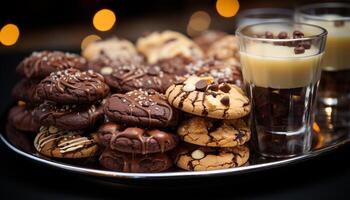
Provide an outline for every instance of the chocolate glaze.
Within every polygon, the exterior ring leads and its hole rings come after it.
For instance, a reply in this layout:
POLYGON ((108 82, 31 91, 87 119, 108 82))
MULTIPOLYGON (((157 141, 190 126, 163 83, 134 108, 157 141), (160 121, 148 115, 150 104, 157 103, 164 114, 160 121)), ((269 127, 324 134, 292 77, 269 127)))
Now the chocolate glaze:
POLYGON ((28 57, 23 60, 18 66, 16 70, 20 74, 28 78, 43 78, 49 75, 53 72, 70 68, 76 68, 82 70, 86 69, 87 61, 82 57, 76 54, 66 53, 58 51, 43 51, 39 52, 34 52, 28 57))
POLYGON ((17 83, 12 90, 12 96, 15 100, 19 101, 23 101, 32 106, 34 106, 41 102, 35 91, 38 83, 40 82, 39 80, 27 79, 23 79, 17 83))

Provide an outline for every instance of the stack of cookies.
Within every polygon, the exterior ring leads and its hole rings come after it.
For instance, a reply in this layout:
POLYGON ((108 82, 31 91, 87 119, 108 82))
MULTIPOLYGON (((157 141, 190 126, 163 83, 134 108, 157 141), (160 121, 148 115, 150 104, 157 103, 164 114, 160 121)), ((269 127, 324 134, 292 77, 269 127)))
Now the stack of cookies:
POLYGON ((178 127, 177 132, 181 139, 187 143, 180 146, 175 153, 174 161, 177 166, 183 169, 193 171, 223 169, 240 166, 247 162, 249 155, 249 149, 244 144, 250 140, 250 130, 244 118, 250 111, 250 103, 241 88, 236 85, 224 82, 219 84, 212 76, 205 77, 191 76, 186 79, 179 81, 168 88, 166 94, 169 103, 178 109, 190 114, 186 120, 180 123, 178 127))
POLYGON ((114 94, 107 99, 104 105, 104 110, 106 117, 109 122, 101 126, 98 132, 100 144, 106 148, 100 157, 100 163, 106 168, 117 171, 130 172, 158 172, 166 170, 172 166, 172 162, 170 158, 166 153, 176 147, 178 140, 178 136, 172 133, 172 127, 177 124, 178 114, 168 103, 165 96, 153 90, 138 89, 122 94, 114 94))

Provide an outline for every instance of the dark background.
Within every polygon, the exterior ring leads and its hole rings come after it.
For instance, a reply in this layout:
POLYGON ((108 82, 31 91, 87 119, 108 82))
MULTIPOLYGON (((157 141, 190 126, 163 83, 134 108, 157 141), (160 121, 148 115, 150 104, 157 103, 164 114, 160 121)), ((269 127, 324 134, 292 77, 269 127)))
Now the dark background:
MULTIPOLYGON (((295 165, 244 175, 211 179, 159 182, 140 182, 138 187, 129 188, 124 185, 112 185, 95 182, 90 179, 46 167, 24 159, 7 149, 4 145, 0 143, 0 199, 74 199, 78 198, 89 199, 111 198, 116 199, 138 197, 142 196, 157 199, 177 198, 216 199, 349 199, 350 180, 349 145, 324 156, 295 165)), ((212 21, 210 28, 234 32, 234 18, 222 18, 215 11, 215 1, 203 0, 135 1, 125 0, 113 1, 91 0, 69 1, 28 1, 10 0, 0 6, 0 27, 7 23, 15 23, 20 28, 21 34, 17 43, 13 46, 5 47, 0 44, 0 112, 2 116, 11 102, 10 95, 11 88, 19 78, 15 74, 14 70, 19 61, 29 54, 32 50, 49 49, 58 49, 79 52, 81 39, 88 34, 98 34, 102 37, 107 37, 114 34, 134 40, 144 32, 151 30, 174 29, 185 33, 187 23, 192 13, 198 10, 205 10, 210 14, 212 21), (108 8, 116 12, 117 22, 113 29, 104 33, 99 32, 93 28, 91 21, 94 13, 102 8, 108 8)), ((296 5, 307 1, 279 1, 273 0, 257 1, 240 0, 241 10, 259 7, 273 7, 292 8, 296 5)))

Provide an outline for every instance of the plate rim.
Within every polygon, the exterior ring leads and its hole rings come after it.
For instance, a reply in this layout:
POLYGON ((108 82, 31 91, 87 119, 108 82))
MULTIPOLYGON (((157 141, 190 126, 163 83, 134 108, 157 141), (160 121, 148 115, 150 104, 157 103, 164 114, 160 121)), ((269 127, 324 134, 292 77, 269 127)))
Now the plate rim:
POLYGON ((94 169, 83 167, 73 165, 44 159, 23 151, 19 149, 13 145, 11 143, 4 134, 0 132, 0 138, 7 148, 28 159, 35 162, 46 165, 53 168, 86 175, 99 177, 121 179, 169 179, 192 178, 206 177, 217 176, 228 176, 232 175, 243 174, 255 171, 261 171, 274 168, 285 166, 290 164, 294 164, 300 162, 325 154, 345 145, 350 142, 350 138, 345 138, 339 142, 335 143, 323 148, 314 150, 302 155, 294 157, 281 160, 258 164, 233 168, 216 170, 208 171, 191 171, 169 172, 147 173, 139 173, 119 172, 100 169, 94 169))

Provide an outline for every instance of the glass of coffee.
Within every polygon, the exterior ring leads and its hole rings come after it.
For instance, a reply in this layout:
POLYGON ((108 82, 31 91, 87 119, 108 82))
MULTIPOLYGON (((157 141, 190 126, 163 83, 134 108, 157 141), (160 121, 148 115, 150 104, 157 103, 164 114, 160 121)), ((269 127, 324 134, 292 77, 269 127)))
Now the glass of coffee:
POLYGON ((312 113, 317 89, 320 78, 321 72, 320 64, 324 49, 327 34, 326 30, 318 26, 310 25, 299 23, 274 23, 263 23, 242 27, 236 30, 236 34, 239 38, 243 76, 247 91, 252 103, 251 125, 253 136, 253 141, 256 149, 261 155, 272 157, 289 157, 305 153, 311 148, 312 130, 313 117, 312 113))
POLYGON ((296 9, 295 17, 296 21, 320 26, 324 28, 328 31, 325 54, 321 65, 322 67, 322 73, 318 95, 318 107, 316 116, 316 120, 324 133, 332 133, 332 137, 339 137, 348 133, 350 129, 350 45, 350 3, 319 3, 302 6, 296 9))

